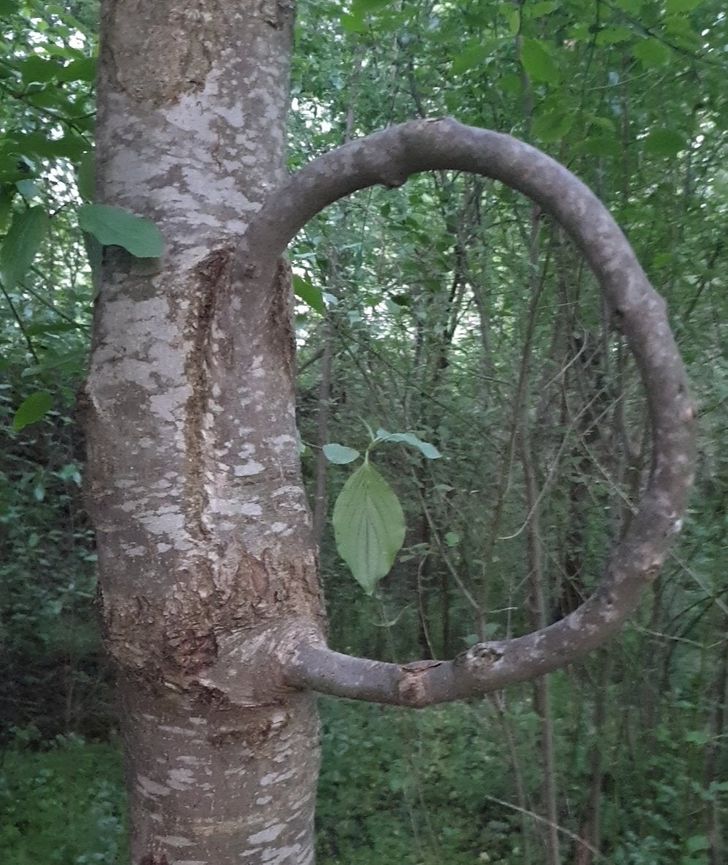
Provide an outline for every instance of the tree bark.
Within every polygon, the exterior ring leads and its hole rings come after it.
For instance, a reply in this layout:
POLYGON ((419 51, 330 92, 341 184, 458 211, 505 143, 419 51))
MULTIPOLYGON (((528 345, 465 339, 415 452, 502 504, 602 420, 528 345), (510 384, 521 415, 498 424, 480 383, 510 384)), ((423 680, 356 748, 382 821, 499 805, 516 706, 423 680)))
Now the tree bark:
POLYGON ((292 615, 321 620, 316 557, 300 475, 294 411, 293 356, 287 269, 279 267, 261 293, 231 293, 232 258, 239 239, 269 190, 282 183, 292 19, 290 4, 221 2, 207 8, 171 0, 107 0, 102 7, 98 135, 98 199, 154 219, 166 238, 166 253, 161 261, 138 261, 118 250, 106 250, 96 311, 92 359, 87 386, 91 507, 97 531, 106 642, 119 670, 132 834, 131 851, 134 865, 186 863, 305 863, 313 860, 312 825, 318 760, 316 707, 310 694, 287 690, 252 650, 228 662, 244 664, 235 701, 200 674, 223 677, 226 671, 211 667, 229 634, 239 634, 246 647, 269 645, 278 626, 292 615))

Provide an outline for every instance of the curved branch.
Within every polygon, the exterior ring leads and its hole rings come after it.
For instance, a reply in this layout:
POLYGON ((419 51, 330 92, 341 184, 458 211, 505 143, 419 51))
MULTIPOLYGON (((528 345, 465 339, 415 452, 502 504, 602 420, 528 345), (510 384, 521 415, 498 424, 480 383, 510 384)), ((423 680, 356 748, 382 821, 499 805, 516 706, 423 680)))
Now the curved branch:
POLYGON ((463 125, 451 119, 409 122, 350 143, 313 161, 272 194, 252 223, 241 245, 241 262, 236 284, 249 298, 261 298, 277 260, 298 230, 325 206, 353 191, 376 184, 399 186, 413 173, 436 169, 455 169, 494 178, 527 195, 560 222, 586 257, 635 356, 645 386, 652 428, 653 456, 650 480, 628 532, 611 554, 597 591, 567 618, 538 631, 511 640, 479 643, 451 662, 418 662, 407 665, 388 664, 336 654, 310 633, 288 650, 282 661, 287 682, 294 687, 309 687, 328 694, 413 706, 458 699, 538 676, 571 662, 603 643, 636 607, 642 588, 657 576, 673 537, 680 529, 693 474, 695 413, 688 391, 684 368, 668 324, 664 302, 650 285, 623 233, 597 197, 564 167, 536 149, 509 136, 463 125))

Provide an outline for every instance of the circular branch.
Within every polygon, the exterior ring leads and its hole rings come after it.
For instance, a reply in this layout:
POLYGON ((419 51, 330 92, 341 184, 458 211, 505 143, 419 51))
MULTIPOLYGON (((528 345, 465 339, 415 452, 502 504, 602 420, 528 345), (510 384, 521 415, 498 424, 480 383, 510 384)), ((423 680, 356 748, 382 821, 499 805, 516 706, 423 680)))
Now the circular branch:
POLYGON ((567 169, 538 150, 507 135, 465 126, 449 118, 405 123, 348 144, 311 162, 272 194, 251 225, 240 249, 247 263, 238 285, 252 294, 267 284, 276 262, 298 230, 328 204, 359 189, 377 184, 399 186, 413 173, 436 169, 452 169, 480 174, 500 181, 528 196, 558 220, 586 257, 637 361, 646 391, 652 432, 653 452, 650 479, 628 532, 612 552, 597 590, 577 610, 553 625, 511 640, 479 643, 453 661, 388 664, 336 654, 306 628, 295 648, 286 652, 283 661, 288 684, 346 697, 417 706, 461 698, 541 675, 573 661, 604 642, 636 607, 642 587, 655 578, 675 534, 680 530, 693 475, 694 419, 684 368, 668 323, 664 301, 651 287, 626 238, 597 197, 567 169))

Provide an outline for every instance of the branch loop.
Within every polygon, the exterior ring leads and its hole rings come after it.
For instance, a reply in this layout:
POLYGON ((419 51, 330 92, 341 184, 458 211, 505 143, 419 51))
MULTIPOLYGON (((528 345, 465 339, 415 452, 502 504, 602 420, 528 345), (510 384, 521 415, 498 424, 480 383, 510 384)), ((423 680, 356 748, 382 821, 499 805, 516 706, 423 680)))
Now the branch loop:
POLYGON ((256 278, 238 271, 237 284, 250 297, 266 292, 279 257, 295 234, 325 206, 355 191, 375 184, 396 185, 416 172, 448 169, 471 172, 495 179, 526 195, 556 218, 584 254, 634 353, 645 387, 652 430, 653 453, 650 479, 628 532, 612 552, 597 591, 573 613, 549 627, 504 642, 477 644, 462 660, 402 666, 346 656, 329 650, 322 640, 302 639, 285 666, 288 684, 347 697, 405 705, 421 706, 483 693, 538 676, 581 658, 613 634, 637 605, 642 588, 654 578, 681 523, 694 470, 694 410, 689 394, 684 368, 667 320, 664 300, 651 287, 626 238, 599 199, 567 169, 537 149, 507 135, 466 126, 450 118, 407 122, 349 143, 311 162, 272 194, 256 216, 241 244, 240 257, 255 265, 256 278))

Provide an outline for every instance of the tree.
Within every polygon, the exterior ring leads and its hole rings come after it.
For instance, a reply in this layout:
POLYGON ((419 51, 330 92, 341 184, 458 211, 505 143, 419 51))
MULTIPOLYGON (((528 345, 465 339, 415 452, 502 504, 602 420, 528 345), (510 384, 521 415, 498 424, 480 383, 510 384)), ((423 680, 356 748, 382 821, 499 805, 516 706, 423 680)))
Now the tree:
POLYGON ((563 666, 603 642, 634 608, 641 588, 655 577, 680 523, 692 474, 692 406, 662 300, 653 292, 621 232, 593 194, 556 162, 513 138, 444 119, 409 122, 343 146, 286 179, 283 159, 293 4, 264 1, 252 9, 228 2, 198 10, 174 0, 139 4, 107 0, 102 6, 96 197, 155 220, 167 242, 161 259, 135 260, 119 249, 104 249, 86 394, 90 497, 97 535, 106 644, 118 668, 131 807, 132 859, 140 865, 310 862, 317 767, 317 723, 313 691, 416 707, 491 691, 563 666), (639 510, 592 597, 558 623, 510 641, 480 642, 454 660, 394 665, 340 655, 327 648, 315 549, 300 471, 294 408, 294 348, 290 323, 290 276, 281 257, 290 239, 322 206, 372 183, 398 187, 412 173, 432 169, 468 171, 501 180, 555 216, 585 254, 635 355, 646 387, 654 440, 653 470, 639 510))

